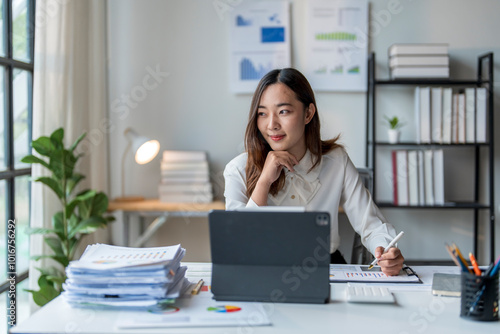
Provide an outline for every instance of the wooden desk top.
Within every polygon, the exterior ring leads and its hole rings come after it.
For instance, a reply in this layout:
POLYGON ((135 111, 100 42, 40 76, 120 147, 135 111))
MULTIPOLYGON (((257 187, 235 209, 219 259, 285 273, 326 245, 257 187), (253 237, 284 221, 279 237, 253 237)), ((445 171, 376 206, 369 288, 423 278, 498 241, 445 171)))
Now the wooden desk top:
POLYGON ((225 210, 225 203, 221 201, 215 201, 211 203, 170 203, 160 202, 159 199, 145 199, 138 201, 110 201, 108 207, 108 211, 122 210, 123 211, 157 211, 180 212, 188 211, 191 212, 207 212, 211 210, 225 210))

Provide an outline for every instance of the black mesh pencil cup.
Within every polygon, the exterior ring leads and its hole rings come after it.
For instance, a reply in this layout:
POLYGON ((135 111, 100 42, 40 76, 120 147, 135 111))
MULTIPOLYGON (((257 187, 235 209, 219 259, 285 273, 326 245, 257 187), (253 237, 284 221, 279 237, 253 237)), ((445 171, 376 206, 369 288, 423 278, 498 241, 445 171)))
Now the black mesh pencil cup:
POLYGON ((460 316, 467 319, 481 321, 494 321, 498 320, 499 306, 499 276, 498 272, 495 276, 479 276, 464 271, 461 276, 461 311, 460 316))

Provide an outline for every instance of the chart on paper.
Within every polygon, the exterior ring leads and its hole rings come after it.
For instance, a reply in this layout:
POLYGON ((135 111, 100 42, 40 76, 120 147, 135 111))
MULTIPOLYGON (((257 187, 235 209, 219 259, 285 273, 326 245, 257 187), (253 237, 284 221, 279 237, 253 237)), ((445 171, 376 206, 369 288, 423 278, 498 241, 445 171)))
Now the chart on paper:
POLYGON ((388 276, 381 271, 380 267, 376 267, 368 271, 368 266, 354 265, 334 265, 330 264, 330 282, 359 282, 392 283, 421 283, 420 279, 411 269, 407 268, 403 269, 398 276, 388 276))
POLYGON ((255 89, 259 80, 267 73, 273 69, 291 66, 289 16, 289 2, 267 2, 246 2, 239 5, 231 12, 230 19, 230 89, 237 93, 252 93, 255 89))
POLYGON ((366 91, 366 73, 368 17, 368 4, 366 0, 336 0, 332 1, 318 0, 308 1, 307 58, 307 75, 314 90, 329 91, 366 91))

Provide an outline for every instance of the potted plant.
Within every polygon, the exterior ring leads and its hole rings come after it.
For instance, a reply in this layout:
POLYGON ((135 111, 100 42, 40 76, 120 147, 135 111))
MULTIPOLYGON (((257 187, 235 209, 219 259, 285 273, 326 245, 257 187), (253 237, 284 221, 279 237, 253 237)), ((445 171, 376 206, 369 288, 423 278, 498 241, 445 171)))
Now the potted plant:
POLYGON ((65 148, 63 142, 64 130, 60 128, 51 133, 50 137, 42 136, 32 142, 32 147, 41 157, 30 155, 25 156, 21 161, 30 164, 39 163, 50 171, 52 175, 39 177, 33 181, 43 183, 53 191, 61 202, 62 210, 54 214, 52 218, 52 228, 33 228, 28 230, 27 234, 42 234, 44 242, 49 246, 54 254, 32 256, 32 259, 51 258, 63 267, 37 268, 41 274, 38 283, 40 290, 26 290, 31 293, 36 304, 42 306, 59 295, 62 291, 62 284, 66 278, 64 269, 73 258, 78 245, 83 235, 92 233, 98 229, 106 226, 109 222, 113 221, 114 217, 105 216, 108 205, 108 198, 104 193, 93 190, 85 190, 74 194, 77 185, 86 177, 74 171, 74 167, 82 154, 75 155, 75 150, 86 134, 82 134, 69 148, 65 148))
POLYGON ((405 125, 404 124, 404 123, 400 121, 400 119, 396 116, 391 117, 391 118, 384 114, 384 118, 387 122, 388 127, 389 127, 388 131, 389 143, 394 144, 399 142, 400 134, 400 128, 405 125))

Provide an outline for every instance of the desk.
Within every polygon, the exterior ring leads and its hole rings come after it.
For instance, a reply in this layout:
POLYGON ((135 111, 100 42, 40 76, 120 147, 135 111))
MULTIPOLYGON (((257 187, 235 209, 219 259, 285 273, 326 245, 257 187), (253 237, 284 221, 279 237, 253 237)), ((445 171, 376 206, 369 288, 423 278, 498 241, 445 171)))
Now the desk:
POLYGON ((146 229, 131 246, 136 247, 140 247, 167 221, 169 217, 207 217, 209 210, 225 210, 225 204, 221 201, 217 201, 205 204, 201 203, 167 203, 161 202, 157 199, 148 199, 137 201, 110 201, 108 207, 108 211, 122 211, 124 228, 123 234, 125 246, 129 246, 129 236, 130 216, 136 216, 140 218, 145 217, 156 217, 152 223, 150 223, 146 229))
MULTIPOLYGON (((70 333, 74 332, 91 334, 106 333, 236 333, 276 334, 305 333, 432 333, 440 334, 445 333, 459 334, 464 333, 498 333, 500 329, 500 322, 476 322, 460 318, 460 299, 451 297, 436 297, 431 294, 429 280, 434 272, 450 272, 450 267, 412 267, 420 275, 424 283, 416 288, 395 285, 393 290, 397 303, 389 305, 365 304, 352 304, 345 301, 345 283, 331 284, 331 302, 327 304, 296 304, 264 303, 265 307, 272 322, 272 326, 253 327, 247 326, 237 327, 177 328, 167 329, 163 328, 135 330, 131 329, 123 330, 116 329, 114 324, 121 312, 86 309, 74 309, 68 306, 61 297, 56 298, 29 318, 11 330, 11 334, 52 333, 70 333)), ((185 262, 189 269, 190 264, 185 262)))

